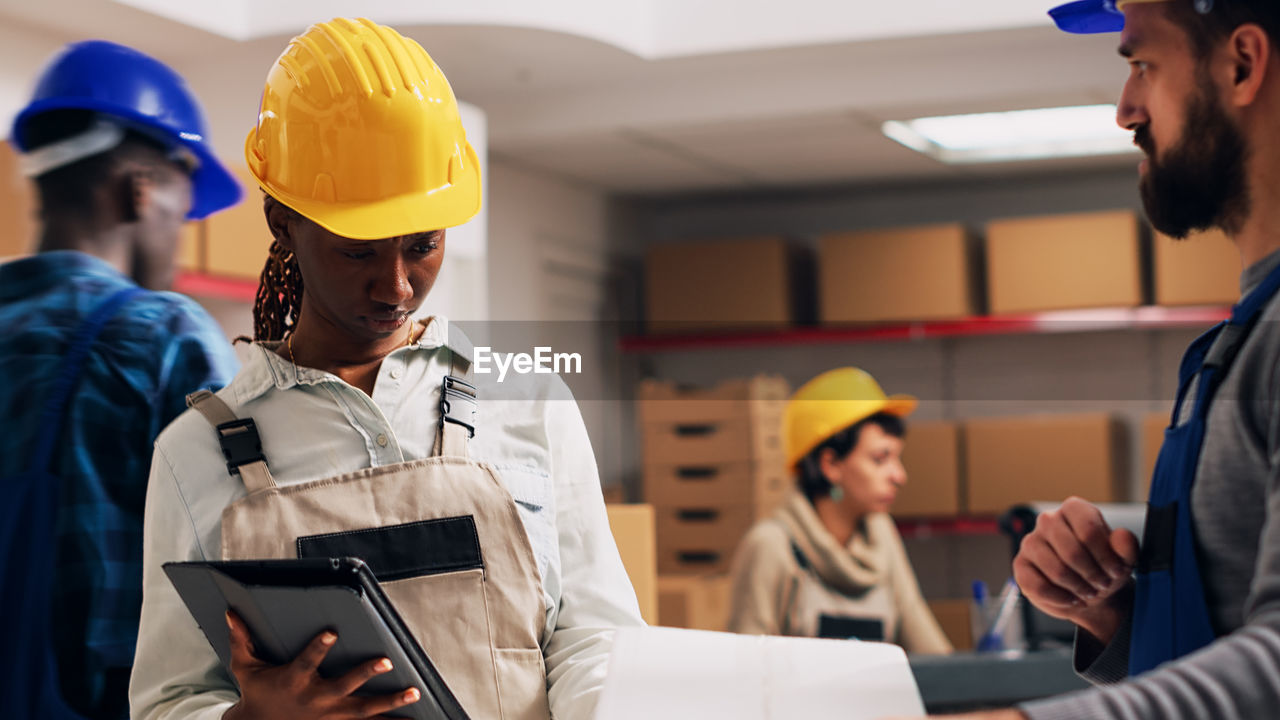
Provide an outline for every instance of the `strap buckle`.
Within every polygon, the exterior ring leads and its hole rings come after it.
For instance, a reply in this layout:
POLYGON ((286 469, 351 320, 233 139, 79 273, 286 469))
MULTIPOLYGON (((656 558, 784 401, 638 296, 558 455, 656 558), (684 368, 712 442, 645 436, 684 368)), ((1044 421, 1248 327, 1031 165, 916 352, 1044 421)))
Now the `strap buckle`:
POLYGON ((478 408, 477 391, 475 386, 457 377, 449 375, 444 378, 441 389, 440 404, 441 423, 448 422, 460 425, 467 429, 470 437, 474 437, 477 424, 477 412, 478 408))
POLYGON ((218 424, 216 428, 223 455, 226 460, 229 473, 233 475, 239 475, 239 466, 266 460, 262 452, 260 436, 253 418, 245 418, 218 424))
POLYGON ((1239 350, 1250 333, 1252 326, 1245 326, 1227 322, 1222 328, 1218 337, 1211 347, 1202 364, 1205 367, 1229 368, 1239 350))

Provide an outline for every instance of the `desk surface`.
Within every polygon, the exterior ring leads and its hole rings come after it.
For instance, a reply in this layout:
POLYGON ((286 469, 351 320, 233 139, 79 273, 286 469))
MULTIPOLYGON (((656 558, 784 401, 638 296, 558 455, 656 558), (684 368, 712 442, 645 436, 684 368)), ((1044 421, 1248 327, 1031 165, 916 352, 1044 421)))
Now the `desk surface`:
POLYGON ((946 656, 911 656, 909 660, 927 710, 932 713, 962 711, 981 708, 1004 707, 1027 700, 1059 694, 1088 687, 1088 683, 1072 671, 1070 647, 1049 650, 984 653, 961 652, 946 656))

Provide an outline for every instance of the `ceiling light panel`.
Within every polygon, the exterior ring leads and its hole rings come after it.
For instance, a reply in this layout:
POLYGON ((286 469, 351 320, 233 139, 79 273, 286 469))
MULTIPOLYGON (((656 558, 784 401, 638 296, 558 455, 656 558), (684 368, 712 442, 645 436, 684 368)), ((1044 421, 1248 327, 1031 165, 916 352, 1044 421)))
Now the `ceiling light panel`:
POLYGON ((922 118, 884 122, 881 130, 886 136, 908 147, 949 164, 978 163, 1116 154, 1138 152, 1133 144, 1132 133, 1116 126, 1116 105, 1104 104, 922 118))

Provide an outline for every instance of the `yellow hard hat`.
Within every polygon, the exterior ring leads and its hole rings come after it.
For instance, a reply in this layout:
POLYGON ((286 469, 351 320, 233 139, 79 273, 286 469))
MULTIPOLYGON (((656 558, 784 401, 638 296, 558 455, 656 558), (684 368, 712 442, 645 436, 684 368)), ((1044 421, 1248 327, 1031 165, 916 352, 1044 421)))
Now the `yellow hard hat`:
POLYGON ((333 233, 353 239, 382 239, 460 225, 474 216, 481 206, 481 180, 477 154, 467 141, 454 94, 442 72, 418 43, 367 19, 338 19, 314 25, 290 42, 267 76, 257 125, 246 138, 245 154, 249 169, 266 193, 333 233))
POLYGON ((908 395, 887 396, 871 375, 858 368, 847 367, 828 371, 812 379, 795 392, 785 407, 783 421, 783 432, 788 467, 793 467, 828 438, 877 413, 885 413, 901 417, 909 415, 918 405, 917 399, 908 395))

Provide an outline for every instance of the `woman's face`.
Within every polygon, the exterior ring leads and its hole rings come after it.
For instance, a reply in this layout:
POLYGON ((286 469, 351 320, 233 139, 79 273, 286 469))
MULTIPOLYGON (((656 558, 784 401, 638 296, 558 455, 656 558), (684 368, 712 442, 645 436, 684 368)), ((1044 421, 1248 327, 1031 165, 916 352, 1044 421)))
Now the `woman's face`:
POLYGON ((405 326, 429 293, 438 275, 444 255, 445 230, 438 230, 379 240, 354 240, 337 235, 298 215, 292 213, 285 234, 277 233, 277 239, 296 256, 304 286, 303 311, 315 313, 329 325, 356 341, 376 341, 405 334, 405 326))
POLYGON ((832 459, 825 469, 829 480, 845 492, 841 504, 855 517, 874 512, 888 512, 900 488, 906 484, 907 476, 901 458, 904 443, 903 439, 890 435, 875 423, 867 423, 860 431, 858 442, 854 449, 843 459, 832 459))

